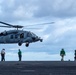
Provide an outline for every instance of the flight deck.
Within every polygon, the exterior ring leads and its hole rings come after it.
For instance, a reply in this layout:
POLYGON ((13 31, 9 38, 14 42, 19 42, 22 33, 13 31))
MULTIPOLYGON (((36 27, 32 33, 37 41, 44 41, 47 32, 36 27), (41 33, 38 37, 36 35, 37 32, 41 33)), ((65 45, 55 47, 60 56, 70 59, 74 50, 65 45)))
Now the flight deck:
POLYGON ((2 61, 4 62, 0 62, 0 75, 76 75, 76 61, 19 61, 21 62, 17 61, 2 61))

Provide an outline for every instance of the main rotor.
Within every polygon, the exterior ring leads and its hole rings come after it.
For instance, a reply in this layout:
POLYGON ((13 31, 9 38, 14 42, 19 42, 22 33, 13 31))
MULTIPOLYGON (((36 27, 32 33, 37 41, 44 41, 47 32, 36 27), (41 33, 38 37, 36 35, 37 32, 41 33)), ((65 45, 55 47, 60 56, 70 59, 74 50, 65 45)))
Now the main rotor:
POLYGON ((1 27, 13 28, 17 28, 18 31, 18 28, 23 28, 23 26, 19 25, 14 25, 10 24, 0 21, 0 23, 5 25, 7 26, 0 26, 1 27))
MULTIPOLYGON (((18 31, 19 28, 23 28, 25 26, 19 25, 14 25, 7 23, 6 23, 2 21, 0 21, 0 23, 5 25, 6 26, 0 25, 0 27, 12 28, 16 28, 18 31)), ((36 24, 30 25, 26 25, 26 28, 30 26, 32 26, 43 25, 54 24, 56 22, 50 22, 46 23, 36 24)), ((28 29, 30 29, 29 27, 28 29)), ((36 29, 35 27, 34 29, 36 29)))

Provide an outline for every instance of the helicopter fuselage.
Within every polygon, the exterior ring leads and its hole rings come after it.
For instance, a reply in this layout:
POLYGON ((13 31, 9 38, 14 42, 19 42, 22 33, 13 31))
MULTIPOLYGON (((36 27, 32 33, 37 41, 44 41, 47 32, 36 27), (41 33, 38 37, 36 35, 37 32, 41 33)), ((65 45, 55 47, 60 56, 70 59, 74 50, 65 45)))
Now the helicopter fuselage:
POLYGON ((42 39, 35 34, 31 32, 27 31, 19 30, 11 30, 9 31, 5 31, 1 33, 0 34, 0 44, 7 44, 18 43, 19 47, 20 45, 21 47, 22 43, 26 43, 26 47, 30 46, 29 45, 29 43, 40 41, 42 42, 42 39))

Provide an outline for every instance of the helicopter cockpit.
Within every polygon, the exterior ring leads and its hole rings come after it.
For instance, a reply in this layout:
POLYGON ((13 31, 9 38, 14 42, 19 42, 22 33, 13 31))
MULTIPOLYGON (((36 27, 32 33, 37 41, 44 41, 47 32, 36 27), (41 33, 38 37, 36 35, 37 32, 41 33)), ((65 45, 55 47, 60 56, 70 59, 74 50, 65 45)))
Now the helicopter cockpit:
POLYGON ((32 37, 39 37, 37 35, 32 32, 31 33, 32 37))
POLYGON ((34 38, 39 37, 37 35, 32 32, 29 31, 27 35, 29 36, 27 37, 31 36, 32 37, 36 37, 34 38))

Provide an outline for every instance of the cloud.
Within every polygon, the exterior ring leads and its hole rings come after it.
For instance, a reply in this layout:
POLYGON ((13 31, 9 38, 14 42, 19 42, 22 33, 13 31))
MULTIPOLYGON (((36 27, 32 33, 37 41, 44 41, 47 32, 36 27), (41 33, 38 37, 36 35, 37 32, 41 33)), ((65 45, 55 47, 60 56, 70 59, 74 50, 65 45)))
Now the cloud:
POLYGON ((48 16, 53 17, 64 18, 71 17, 75 17, 76 15, 76 9, 75 11, 76 4, 75 0, 65 0, 67 1, 61 0, 40 0, 42 1, 39 0, 37 6, 38 4, 38 9, 39 10, 35 11, 35 17, 44 17, 48 16))
POLYGON ((0 13, 1 16, 0 19, 8 22, 8 21, 12 21, 12 22, 20 20, 24 20, 32 18, 33 14, 33 12, 38 8, 35 6, 35 2, 37 1, 30 0, 32 1, 24 0, 20 1, 22 0, 9 0, 5 1, 3 0, 0 4, 1 4, 0 7, 1 5, 1 10, 0 11, 2 12, 2 16, 0 13), (9 4, 8 5, 8 3, 9 3, 9 4))
POLYGON ((69 17, 75 17, 76 15, 76 9, 75 11, 76 4, 75 0, 66 0, 66 2, 63 0, 30 0, 32 1, 25 0, 19 1, 21 0, 6 0, 8 1, 2 0, 0 3, 0 15, 1 15, 0 19, 8 22, 9 20, 9 22, 12 21, 13 22, 18 21, 29 20, 41 18, 43 19, 44 18, 48 18, 46 17, 50 18, 48 17, 55 18, 69 18, 67 17, 71 18, 69 17))
POLYGON ((50 53, 52 50, 52 53, 57 53, 61 48, 65 48, 67 51, 71 50, 72 51, 76 48, 75 45, 76 39, 75 41, 76 35, 75 37, 76 27, 75 23, 76 25, 75 18, 69 18, 71 19, 66 19, 62 20, 64 19, 57 21, 56 22, 53 26, 52 24, 52 28, 51 26, 47 26, 49 27, 45 29, 42 33, 43 42, 42 45, 43 47, 40 49, 42 49, 44 50, 42 50, 40 51, 45 51, 45 52, 50 53), (44 49, 43 48, 45 48, 45 50, 44 49))

